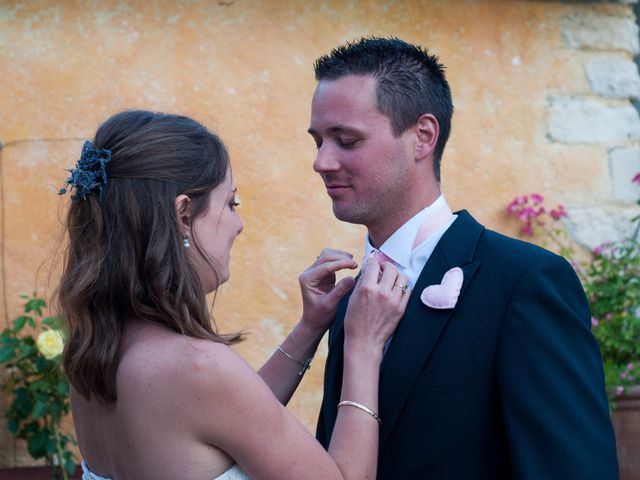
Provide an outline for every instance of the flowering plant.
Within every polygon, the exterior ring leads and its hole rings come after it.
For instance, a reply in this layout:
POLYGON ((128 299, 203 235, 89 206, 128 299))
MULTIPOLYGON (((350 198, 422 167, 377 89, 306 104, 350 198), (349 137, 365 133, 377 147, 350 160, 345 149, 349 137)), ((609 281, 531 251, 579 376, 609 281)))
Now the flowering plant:
POLYGON ((565 257, 573 257, 574 252, 567 231, 558 221, 559 220, 569 216, 563 205, 559 205, 554 208, 547 208, 544 204, 544 198, 541 194, 535 193, 528 195, 520 195, 513 199, 507 208, 507 213, 519 219, 522 223, 520 231, 524 236, 536 237, 540 238, 542 244, 546 247, 554 250, 565 257))
MULTIPOLYGON (((544 246, 549 247, 569 260, 579 275, 588 298, 592 315, 592 331, 599 344, 604 364, 605 379, 611 407, 615 408, 615 399, 625 391, 629 386, 640 383, 640 243, 638 239, 639 224, 630 238, 602 245, 593 250, 588 261, 579 263, 575 257, 575 252, 566 229, 560 220, 569 216, 562 204, 553 209, 545 208, 543 195, 535 194, 518 196, 507 206, 507 213, 522 222, 521 233, 526 236, 538 238, 544 246)), ((632 181, 640 184, 640 172, 632 181)), ((640 220, 640 216, 632 220, 640 220)))
POLYGON ((605 379, 612 400, 624 392, 626 388, 640 382, 640 244, 635 237, 616 243, 603 245, 594 250, 592 259, 584 275, 584 287, 590 302, 592 317, 592 330, 599 343, 605 367, 605 379))
POLYGON ((69 385, 61 367, 61 355, 63 348, 63 338, 57 318, 44 316, 43 311, 46 306, 45 301, 35 296, 21 296, 25 301, 24 314, 14 319, 11 327, 5 328, 0 335, 0 364, 5 366, 1 388, 12 395, 12 402, 4 415, 7 420, 7 428, 15 437, 26 440, 29 454, 35 459, 45 458, 52 470, 52 478, 68 479, 76 470, 75 454, 69 448, 77 443, 71 434, 61 432, 61 421, 70 412, 69 385), (25 326, 31 327, 30 331, 37 331, 39 319, 43 328, 35 339, 31 333, 26 333, 25 326))

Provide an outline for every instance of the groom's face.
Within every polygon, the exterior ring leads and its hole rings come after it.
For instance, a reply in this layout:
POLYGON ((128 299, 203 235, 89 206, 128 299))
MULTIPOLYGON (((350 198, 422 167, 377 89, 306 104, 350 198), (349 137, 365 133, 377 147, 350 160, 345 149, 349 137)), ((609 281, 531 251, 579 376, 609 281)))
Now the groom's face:
POLYGON ((394 136, 389 118, 378 110, 375 90, 376 82, 375 77, 350 75, 336 80, 320 80, 312 100, 311 122, 309 131, 317 145, 317 155, 313 165, 314 170, 321 175, 333 204, 333 212, 339 220, 366 225, 369 229, 379 227, 407 206, 409 193, 407 189, 413 166, 414 137, 409 130, 398 137, 394 136))

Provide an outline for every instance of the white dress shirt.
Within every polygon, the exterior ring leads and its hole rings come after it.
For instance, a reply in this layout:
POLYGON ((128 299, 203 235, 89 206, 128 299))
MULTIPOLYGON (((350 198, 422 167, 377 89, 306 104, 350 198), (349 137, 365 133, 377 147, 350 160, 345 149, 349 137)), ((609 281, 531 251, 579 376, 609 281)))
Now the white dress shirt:
MULTIPOLYGON (((413 245, 420 227, 447 203, 441 194, 433 203, 415 215, 395 231, 378 249, 394 261, 399 271, 408 277, 408 284, 413 288, 421 272, 441 237, 456 219, 458 215, 453 215, 451 219, 413 249, 413 245)), ((365 238, 365 253, 368 254, 376 250, 371 244, 368 235, 365 238)))

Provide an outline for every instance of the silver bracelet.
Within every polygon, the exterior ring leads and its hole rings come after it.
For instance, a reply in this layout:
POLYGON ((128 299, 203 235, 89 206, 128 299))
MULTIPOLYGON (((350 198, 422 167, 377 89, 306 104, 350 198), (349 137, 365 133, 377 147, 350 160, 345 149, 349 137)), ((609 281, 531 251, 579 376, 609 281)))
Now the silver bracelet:
POLYGON ((308 358, 303 362, 302 362, 298 360, 288 353, 280 346, 278 346, 277 349, 279 351, 287 357, 302 367, 298 374, 300 376, 304 375, 305 372, 309 369, 311 364, 312 358, 308 358))
POLYGON ((362 404, 351 401, 345 400, 338 403, 337 408, 344 406, 348 406, 357 408, 367 413, 377 420, 378 423, 381 424, 381 419, 377 413, 368 407, 362 404))

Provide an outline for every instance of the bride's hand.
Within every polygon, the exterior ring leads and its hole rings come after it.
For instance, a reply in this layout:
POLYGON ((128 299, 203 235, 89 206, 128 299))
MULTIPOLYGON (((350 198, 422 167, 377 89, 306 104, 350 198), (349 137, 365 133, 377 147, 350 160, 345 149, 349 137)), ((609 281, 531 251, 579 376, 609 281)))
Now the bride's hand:
POLYGON ((345 349, 351 348, 360 349, 382 353, 382 349, 386 341, 393 333, 406 308, 410 294, 410 290, 407 285, 407 277, 399 272, 392 264, 388 263, 379 264, 373 256, 367 256, 358 281, 350 298, 345 318, 345 349))
POLYGON ((326 330, 333 322, 339 300, 355 285, 355 280, 351 277, 346 277, 336 283, 336 272, 343 269, 355 269, 358 265, 353 259, 352 255, 347 252, 333 249, 325 248, 317 258, 315 262, 300 275, 299 280, 302 294, 303 308, 302 321, 310 328, 321 331, 326 330))

